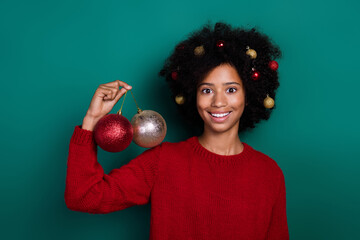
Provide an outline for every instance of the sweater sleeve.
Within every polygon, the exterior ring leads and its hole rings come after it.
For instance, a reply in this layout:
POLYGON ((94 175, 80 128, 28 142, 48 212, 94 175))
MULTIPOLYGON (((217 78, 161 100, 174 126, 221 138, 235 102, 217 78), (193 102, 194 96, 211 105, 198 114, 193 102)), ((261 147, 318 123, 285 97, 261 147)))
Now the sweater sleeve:
POLYGON ((67 163, 67 171, 65 192, 64 196, 67 207, 72 210, 91 213, 108 213, 124 209, 134 205, 142 205, 148 203, 151 191, 157 172, 158 155, 161 145, 147 150, 120 168, 112 170, 109 174, 105 174, 103 169, 97 160, 97 146, 94 140, 92 131, 82 129, 80 125, 76 126, 70 141, 69 151, 67 163))
POLYGON ((278 196, 272 210, 272 214, 269 227, 266 238, 266 240, 289 240, 289 234, 287 221, 286 208, 286 194, 285 181, 284 176, 282 171, 280 170, 280 181, 278 196))

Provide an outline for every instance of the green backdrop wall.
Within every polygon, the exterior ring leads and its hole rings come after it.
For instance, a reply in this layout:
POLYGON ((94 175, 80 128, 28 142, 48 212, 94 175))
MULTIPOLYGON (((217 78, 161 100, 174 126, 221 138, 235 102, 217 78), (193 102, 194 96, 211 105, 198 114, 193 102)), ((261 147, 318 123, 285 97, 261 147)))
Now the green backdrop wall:
MULTIPOLYGON (((282 169, 286 179, 288 224, 291 239, 360 239, 359 226, 360 205, 359 178, 360 157, 359 138, 359 94, 360 81, 358 69, 360 31, 359 2, 354 0, 332 1, 314 0, 292 1, 278 0, 238 1, 154 1, 137 0, 129 1, 33 1, 1 0, 0 5, 1 42, 0 46, 1 110, 1 212, 0 239, 147 239, 149 235, 150 217, 150 205, 135 206, 121 211, 104 215, 94 215, 68 210, 64 201, 66 166, 69 141, 75 126, 81 123, 97 85, 119 79, 131 84, 141 108, 156 110, 163 115, 168 125, 167 141, 180 141, 191 135, 178 116, 164 80, 158 77, 157 73, 177 42, 208 21, 224 21, 237 26, 258 27, 283 49, 283 57, 279 61, 280 86, 276 98, 276 109, 269 120, 261 123, 254 130, 241 134, 241 140, 272 157, 282 169)), ((98 158, 106 172, 125 164, 145 150, 133 144, 122 153, 109 153, 99 149, 98 158)), ((130 98, 125 101, 124 114, 129 120, 137 111, 134 103, 130 98)), ((120 107, 120 101, 111 112, 115 113, 120 107)))

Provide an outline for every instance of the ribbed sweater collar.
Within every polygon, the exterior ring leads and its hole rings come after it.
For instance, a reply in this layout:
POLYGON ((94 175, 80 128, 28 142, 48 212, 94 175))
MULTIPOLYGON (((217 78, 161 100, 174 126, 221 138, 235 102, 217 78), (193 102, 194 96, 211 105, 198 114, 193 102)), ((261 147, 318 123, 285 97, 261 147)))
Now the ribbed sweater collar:
POLYGON ((199 143, 197 135, 192 137, 187 140, 188 144, 189 143, 196 154, 200 155, 200 156, 216 163, 222 164, 226 164, 235 165, 240 163, 244 161, 245 160, 249 160, 254 153, 253 152, 253 148, 249 145, 247 143, 243 142, 244 148, 242 152, 238 154, 232 155, 222 155, 214 153, 210 151, 205 148, 199 143))

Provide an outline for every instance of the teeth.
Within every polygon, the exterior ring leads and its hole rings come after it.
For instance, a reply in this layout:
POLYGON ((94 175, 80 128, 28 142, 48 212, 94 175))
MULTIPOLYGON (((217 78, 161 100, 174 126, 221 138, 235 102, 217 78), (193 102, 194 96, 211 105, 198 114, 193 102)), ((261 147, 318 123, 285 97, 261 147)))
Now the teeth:
POLYGON ((210 114, 214 117, 223 117, 227 116, 230 112, 226 112, 228 113, 218 114, 212 114, 212 113, 210 114))

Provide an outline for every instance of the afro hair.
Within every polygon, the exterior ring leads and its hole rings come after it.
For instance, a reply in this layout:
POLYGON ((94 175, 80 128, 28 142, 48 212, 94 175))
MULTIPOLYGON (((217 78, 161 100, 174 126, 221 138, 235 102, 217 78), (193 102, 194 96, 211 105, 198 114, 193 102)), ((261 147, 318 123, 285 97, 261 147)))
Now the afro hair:
POLYGON ((239 132, 252 128, 262 119, 267 120, 274 108, 264 108, 264 99, 268 96, 275 100, 275 90, 279 87, 278 76, 276 69, 270 67, 269 63, 275 59, 281 57, 281 52, 278 46, 272 43, 268 36, 261 33, 254 27, 248 30, 241 27, 235 28, 228 24, 221 22, 217 22, 213 28, 211 22, 204 25, 201 29, 190 33, 187 39, 182 41, 176 46, 171 55, 167 58, 163 67, 158 74, 162 77, 165 77, 171 91, 174 101, 177 96, 182 96, 184 101, 180 104, 177 104, 178 109, 186 122, 197 129, 203 130, 204 123, 197 110, 196 104, 197 86, 212 69, 222 64, 231 64, 237 71, 245 87, 246 105, 239 124, 239 132), (256 57, 246 53, 250 49, 256 50, 256 57), (253 74, 255 70, 259 73, 259 79, 253 80, 253 74))

